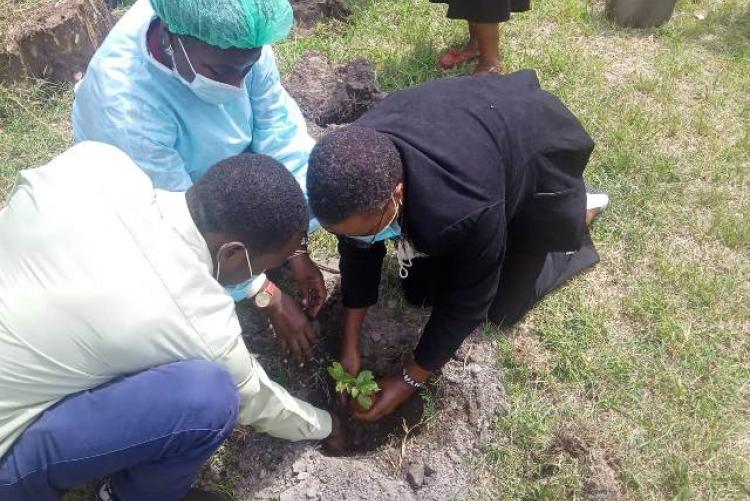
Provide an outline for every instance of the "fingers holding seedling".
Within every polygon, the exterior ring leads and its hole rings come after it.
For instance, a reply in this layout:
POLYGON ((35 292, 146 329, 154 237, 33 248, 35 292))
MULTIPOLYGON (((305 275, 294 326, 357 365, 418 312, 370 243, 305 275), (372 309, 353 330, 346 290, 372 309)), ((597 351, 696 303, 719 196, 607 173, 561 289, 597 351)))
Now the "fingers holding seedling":
POLYGON ((373 405, 373 397, 380 389, 376 381, 372 372, 368 370, 361 371, 356 377, 347 372, 339 362, 334 361, 328 369, 328 372, 335 382, 337 392, 352 397, 362 409, 367 410, 373 405))

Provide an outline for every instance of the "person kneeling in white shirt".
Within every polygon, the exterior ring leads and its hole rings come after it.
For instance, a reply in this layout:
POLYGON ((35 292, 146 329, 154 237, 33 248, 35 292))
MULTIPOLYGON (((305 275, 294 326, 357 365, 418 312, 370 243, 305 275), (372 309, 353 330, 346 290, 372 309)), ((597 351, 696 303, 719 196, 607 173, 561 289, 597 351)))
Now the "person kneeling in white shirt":
POLYGON ((229 435, 236 422, 287 440, 324 439, 334 448, 343 446, 343 431, 334 416, 295 398, 269 378, 244 346, 232 296, 254 297, 257 307, 279 308, 276 291, 262 272, 281 265, 299 246, 309 223, 304 195, 291 174, 271 157, 244 153, 218 163, 184 193, 156 190, 147 176, 121 150, 100 143, 83 142, 40 168, 22 171, 0 217, 0 499, 7 501, 58 499, 73 486, 93 479, 108 478, 98 491, 99 499, 153 501, 215 498, 189 490, 199 468, 229 435))

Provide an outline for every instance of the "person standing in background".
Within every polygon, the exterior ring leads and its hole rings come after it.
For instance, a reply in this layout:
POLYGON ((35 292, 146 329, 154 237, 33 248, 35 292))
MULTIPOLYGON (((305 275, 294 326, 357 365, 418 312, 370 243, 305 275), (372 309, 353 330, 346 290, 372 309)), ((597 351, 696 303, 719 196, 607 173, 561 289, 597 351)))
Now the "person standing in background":
POLYGON ((465 19, 468 23, 470 36, 468 43, 461 48, 446 50, 439 59, 439 65, 444 69, 450 69, 464 63, 479 58, 473 74, 492 72, 501 73, 505 71, 499 47, 499 23, 509 21, 511 12, 523 12, 531 9, 531 0, 429 0, 434 3, 448 3, 448 10, 447 17, 451 19, 465 19))

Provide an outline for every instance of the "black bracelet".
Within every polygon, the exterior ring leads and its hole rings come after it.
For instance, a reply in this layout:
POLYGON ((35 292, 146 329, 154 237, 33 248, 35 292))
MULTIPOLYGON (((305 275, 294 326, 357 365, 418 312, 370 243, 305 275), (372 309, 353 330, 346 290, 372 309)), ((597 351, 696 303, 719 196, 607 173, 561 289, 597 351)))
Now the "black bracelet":
POLYGON ((403 368, 402 373, 402 377, 404 381, 405 382, 413 388, 416 389, 421 389, 425 387, 425 384, 417 381, 408 374, 406 368, 403 368))

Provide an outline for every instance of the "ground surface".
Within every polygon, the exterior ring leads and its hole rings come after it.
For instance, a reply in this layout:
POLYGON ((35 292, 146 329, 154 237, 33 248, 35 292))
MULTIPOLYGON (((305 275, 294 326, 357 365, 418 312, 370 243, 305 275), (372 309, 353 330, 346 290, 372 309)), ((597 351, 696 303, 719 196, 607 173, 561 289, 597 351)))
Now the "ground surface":
MULTIPOLYGON (((539 499, 745 499, 750 495, 750 180, 750 39, 750 7, 745 0, 680 0, 674 19, 659 30, 634 31, 615 28, 603 16, 602 1, 547 0, 503 28, 508 69, 535 68, 544 86, 564 99, 598 143, 586 176, 590 182, 612 194, 613 205, 597 223, 594 234, 603 263, 544 301, 523 323, 508 333, 483 328, 482 352, 501 364, 508 412, 495 418, 484 446, 477 451, 478 438, 449 465, 457 486, 467 485, 472 498, 539 499), (476 473, 464 484, 460 472, 476 473)), ((285 73, 307 52, 314 50, 340 64, 364 55, 374 62, 380 86, 387 92, 443 75, 433 63, 442 48, 463 42, 464 26, 444 20, 443 8, 421 0, 357 0, 345 21, 324 21, 307 36, 297 36, 276 49, 285 73)), ((204 478, 241 497, 322 494, 331 478, 342 493, 340 460, 324 458, 309 447, 290 446, 240 431, 210 466, 204 478), (276 457, 262 481, 259 467, 249 457, 276 457)), ((18 170, 45 162, 70 144, 69 113, 72 89, 39 85, 27 90, 0 87, 0 196, 7 193, 18 170)), ((388 444, 357 462, 347 460, 347 475, 375 475, 368 499, 430 499, 436 461, 438 436, 449 441, 448 449, 458 451, 445 431, 465 426, 465 415, 430 403, 434 423, 407 445, 407 454, 399 466, 400 444, 388 444), (412 474, 419 477, 421 462, 426 482, 415 492, 406 480, 411 456, 419 458, 412 474)), ((384 281, 383 308, 376 317, 386 322, 417 322, 416 314, 403 307, 392 266, 384 281)), ((333 254, 331 238, 319 234, 315 240, 318 255, 333 254)), ((280 370, 277 375, 302 392, 296 372, 280 370)), ((365 487, 351 484, 340 498, 352 499, 365 487)), ((464 375, 464 362, 454 361, 448 370, 464 375)), ((269 340, 267 360, 273 367, 273 346, 269 340)), ((488 360, 480 366, 495 371, 488 360)))
MULTIPOLYGON (((395 416, 373 425, 350 423, 355 451, 351 457, 326 457, 315 444, 303 443, 294 444, 243 430, 239 431, 204 471, 201 484, 222 488, 231 483, 231 490, 238 499, 279 499, 422 500, 466 499, 476 492, 485 472, 481 463, 482 447, 489 444, 493 417, 508 411, 500 380, 500 373, 492 340, 479 335, 466 342, 463 348, 428 389, 405 405, 395 416)), ((303 367, 285 363, 269 330, 260 327, 267 324, 247 307, 240 310, 248 344, 271 376, 285 384, 294 394, 323 406, 335 405, 336 399, 325 371, 331 360, 329 353, 336 353, 341 309, 336 293, 318 322, 320 338, 315 360, 303 367)), ((417 309, 401 310, 397 303, 387 301, 370 315, 363 330, 363 365, 381 375, 397 372, 416 346, 427 312, 417 309)), ((329 289, 335 291, 337 280, 331 276, 329 289)))

